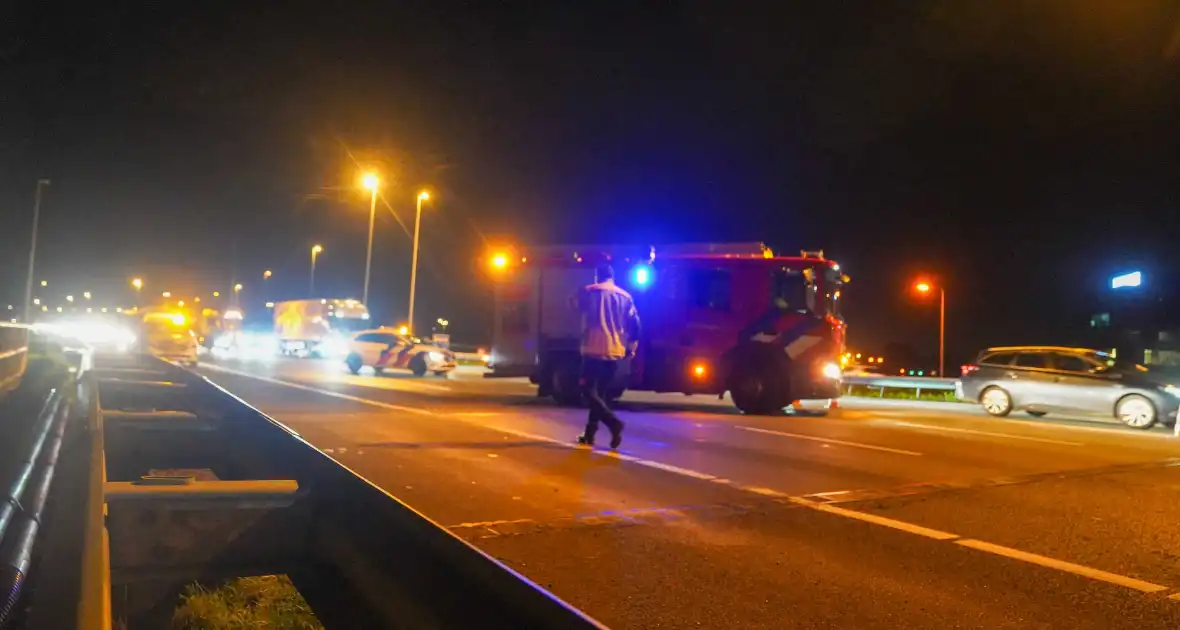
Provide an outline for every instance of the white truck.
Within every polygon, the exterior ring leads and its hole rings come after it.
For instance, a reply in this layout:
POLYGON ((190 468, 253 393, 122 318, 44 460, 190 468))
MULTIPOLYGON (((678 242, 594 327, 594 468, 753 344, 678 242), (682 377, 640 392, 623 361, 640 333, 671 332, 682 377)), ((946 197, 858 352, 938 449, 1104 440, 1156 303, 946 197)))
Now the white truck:
POLYGON ((364 304, 355 299, 307 299, 278 302, 274 305, 273 321, 280 354, 296 356, 340 357, 347 353, 349 332, 371 328, 370 315, 364 304))

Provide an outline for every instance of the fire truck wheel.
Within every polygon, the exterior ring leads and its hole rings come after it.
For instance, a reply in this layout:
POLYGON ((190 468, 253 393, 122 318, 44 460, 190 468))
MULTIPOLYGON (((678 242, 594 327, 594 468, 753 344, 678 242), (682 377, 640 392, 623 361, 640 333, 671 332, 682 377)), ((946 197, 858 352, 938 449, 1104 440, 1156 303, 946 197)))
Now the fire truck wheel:
POLYGON ((563 362, 553 367, 550 373, 550 391, 553 398, 559 405, 572 407, 581 405, 583 401, 579 380, 579 370, 577 365, 567 362, 563 362))
POLYGON ((361 358, 358 354, 353 353, 348 356, 346 360, 346 365, 352 374, 358 374, 363 366, 363 362, 361 358))
POLYGON ((409 366, 414 375, 420 377, 425 375, 428 369, 424 355, 418 354, 413 357, 410 361, 409 366))
POLYGON ((735 405, 739 410, 748 415, 765 415, 775 412, 770 394, 762 377, 754 373, 735 374, 731 380, 729 389, 735 405))

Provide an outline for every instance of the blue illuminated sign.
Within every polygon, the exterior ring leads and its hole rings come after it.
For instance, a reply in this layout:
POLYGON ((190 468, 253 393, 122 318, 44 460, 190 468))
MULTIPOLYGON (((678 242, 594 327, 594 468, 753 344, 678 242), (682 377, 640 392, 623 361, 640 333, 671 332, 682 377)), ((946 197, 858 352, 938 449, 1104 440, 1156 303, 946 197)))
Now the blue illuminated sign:
POLYGON ((1111 289, 1139 287, 1142 283, 1142 273, 1138 271, 1127 273, 1116 276, 1111 279, 1111 289))

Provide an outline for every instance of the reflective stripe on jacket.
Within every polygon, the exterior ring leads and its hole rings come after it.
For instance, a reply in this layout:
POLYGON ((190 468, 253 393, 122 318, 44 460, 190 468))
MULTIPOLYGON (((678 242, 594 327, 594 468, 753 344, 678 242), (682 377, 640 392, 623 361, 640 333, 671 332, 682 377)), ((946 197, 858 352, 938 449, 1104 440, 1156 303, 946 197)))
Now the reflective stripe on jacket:
POLYGON ((616 285, 613 280, 608 280, 585 287, 579 297, 579 306, 583 320, 583 331, 580 348, 582 356, 604 359, 623 359, 627 353, 627 345, 638 340, 640 328, 639 317, 631 295, 616 285))

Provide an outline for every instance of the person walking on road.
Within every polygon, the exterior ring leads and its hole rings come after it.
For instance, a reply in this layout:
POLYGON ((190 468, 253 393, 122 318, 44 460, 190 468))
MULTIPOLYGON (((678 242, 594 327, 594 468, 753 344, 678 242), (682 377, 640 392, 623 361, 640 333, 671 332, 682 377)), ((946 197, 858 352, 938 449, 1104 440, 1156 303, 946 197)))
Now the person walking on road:
POLYGON ((604 262, 595 267, 595 282, 581 290, 578 301, 583 320, 583 329, 580 348, 582 359, 581 385, 590 411, 584 434, 578 437, 578 443, 593 446, 599 422, 606 424, 612 435, 610 448, 617 448, 621 443, 624 424, 607 405, 608 391, 616 373, 619 361, 633 356, 637 348, 640 330, 640 320, 631 295, 615 284, 613 267, 604 262))

